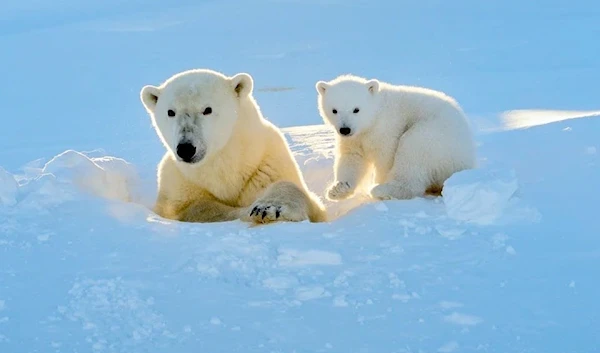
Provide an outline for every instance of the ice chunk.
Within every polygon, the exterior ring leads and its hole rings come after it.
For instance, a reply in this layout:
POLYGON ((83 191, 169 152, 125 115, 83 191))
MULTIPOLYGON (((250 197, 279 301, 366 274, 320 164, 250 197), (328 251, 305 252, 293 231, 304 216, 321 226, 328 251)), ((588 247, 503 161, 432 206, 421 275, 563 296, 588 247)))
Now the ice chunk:
POLYGON ((15 177, 0 166, 0 205, 12 206, 16 204, 16 199, 18 192, 19 187, 15 177))
POLYGON ((500 217, 510 202, 512 197, 518 188, 518 181, 514 170, 500 170, 473 169, 458 172, 448 178, 444 184, 442 195, 448 216, 457 220, 475 223, 485 225, 491 224, 500 217))

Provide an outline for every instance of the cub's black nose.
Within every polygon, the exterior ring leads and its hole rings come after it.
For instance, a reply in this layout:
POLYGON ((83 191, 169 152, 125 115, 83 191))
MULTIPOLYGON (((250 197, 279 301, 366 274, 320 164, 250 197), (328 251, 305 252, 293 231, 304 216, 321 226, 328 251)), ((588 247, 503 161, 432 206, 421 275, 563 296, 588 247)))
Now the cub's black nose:
POLYGON ((345 136, 350 134, 351 133, 351 129, 347 127, 343 127, 339 129, 340 134, 345 136))
POLYGON ((193 144, 189 143, 181 143, 177 145, 177 155, 185 162, 191 162, 193 158, 196 153, 196 148, 193 144))

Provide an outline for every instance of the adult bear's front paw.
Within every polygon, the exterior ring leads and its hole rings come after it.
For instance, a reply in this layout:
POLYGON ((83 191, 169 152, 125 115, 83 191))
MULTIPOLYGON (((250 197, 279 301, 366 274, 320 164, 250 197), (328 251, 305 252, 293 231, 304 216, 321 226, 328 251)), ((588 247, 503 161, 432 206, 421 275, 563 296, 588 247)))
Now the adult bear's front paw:
POLYGON ((269 223, 279 221, 300 222, 309 218, 305 210, 300 207, 296 202, 284 202, 276 200, 259 200, 250 207, 249 220, 255 223, 269 223))
POLYGON ((330 186, 327 191, 327 198, 330 200, 341 200, 346 199, 352 195, 354 191, 354 189, 349 182, 339 181, 330 186))
POLYGON ((405 186, 398 183, 393 182, 389 183, 385 183, 377 185, 372 188, 370 192, 370 196, 374 199, 385 201, 386 200, 404 200, 413 198, 417 196, 417 193, 413 192, 405 186))

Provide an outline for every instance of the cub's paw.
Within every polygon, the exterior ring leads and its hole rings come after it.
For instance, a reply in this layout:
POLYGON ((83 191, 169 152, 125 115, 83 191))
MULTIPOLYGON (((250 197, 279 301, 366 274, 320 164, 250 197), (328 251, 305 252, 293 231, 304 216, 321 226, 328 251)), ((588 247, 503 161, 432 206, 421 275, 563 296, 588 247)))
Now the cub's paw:
POLYGON ((330 186, 327 191, 327 198, 330 200, 341 200, 346 199, 352 195, 354 191, 349 182, 338 181, 330 186))
POLYGON ((249 215, 245 220, 257 223, 268 223, 280 221, 296 222, 300 222, 308 219, 308 216, 305 210, 300 207, 297 203, 291 202, 283 202, 274 200, 272 201, 267 200, 263 201, 259 200, 250 207, 249 215))

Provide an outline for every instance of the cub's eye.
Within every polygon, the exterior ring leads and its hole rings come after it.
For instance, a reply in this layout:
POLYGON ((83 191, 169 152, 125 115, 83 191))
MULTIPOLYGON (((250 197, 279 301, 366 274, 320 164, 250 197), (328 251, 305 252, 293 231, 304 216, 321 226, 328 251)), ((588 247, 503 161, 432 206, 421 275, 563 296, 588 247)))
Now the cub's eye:
POLYGON ((337 114, 337 110, 335 109, 333 109, 332 112, 333 114, 337 114))
POLYGON ((169 109, 167 113, 169 117, 174 117, 176 114, 174 110, 169 109))
POLYGON ((354 114, 357 114, 359 112, 359 108, 355 108, 353 111, 354 114))
POLYGON ((212 113, 212 109, 211 107, 207 107, 203 112, 202 114, 205 115, 210 115, 212 113))

